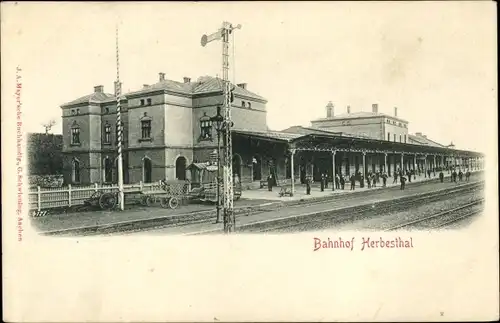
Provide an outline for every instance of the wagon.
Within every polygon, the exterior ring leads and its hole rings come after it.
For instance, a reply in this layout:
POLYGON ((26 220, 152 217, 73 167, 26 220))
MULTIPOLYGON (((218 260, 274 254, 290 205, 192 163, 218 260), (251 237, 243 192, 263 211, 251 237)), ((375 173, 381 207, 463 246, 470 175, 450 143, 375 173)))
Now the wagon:
POLYGON ((111 210, 115 208, 118 203, 119 199, 117 192, 103 192, 102 190, 98 190, 93 193, 88 199, 84 200, 83 208, 87 208, 98 207, 103 210, 111 210))
POLYGON ((176 209, 180 204, 179 200, 181 196, 172 186, 172 183, 168 183, 165 181, 161 181, 159 185, 151 186, 152 190, 145 192, 141 192, 141 197, 140 201, 142 205, 146 206, 150 206, 154 204, 159 203, 162 208, 176 209))
MULTIPOLYGON (((192 188, 188 195, 191 200, 215 203, 217 202, 217 170, 218 168, 216 164, 204 163, 194 163, 187 167, 191 172, 191 176, 193 180, 192 184, 192 188)), ((233 189, 234 200, 237 200, 241 197, 242 193, 241 185, 235 175, 233 189)), ((219 185, 219 194, 222 195, 224 190, 222 180, 220 178, 219 185)))

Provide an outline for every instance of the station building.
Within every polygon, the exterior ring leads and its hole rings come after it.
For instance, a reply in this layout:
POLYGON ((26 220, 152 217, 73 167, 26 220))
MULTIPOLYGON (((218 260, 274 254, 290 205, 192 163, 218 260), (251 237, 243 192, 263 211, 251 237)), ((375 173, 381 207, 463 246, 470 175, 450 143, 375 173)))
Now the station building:
MULTIPOLYGON (((450 166, 477 168, 481 167, 483 155, 476 152, 459 150, 434 142, 421 133, 408 134, 408 121, 398 117, 396 107, 392 116, 378 112, 378 104, 372 104, 372 112, 352 112, 348 106, 345 114, 335 115, 332 102, 326 105, 326 118, 313 120, 310 127, 295 126, 281 131, 271 131, 267 125, 266 99, 250 90, 245 83, 235 85, 232 107, 233 174, 238 177, 244 189, 258 188, 268 175, 272 174, 276 182, 303 183, 308 176, 317 181, 326 173, 331 180, 338 172, 346 175, 377 170, 386 171, 390 176, 396 169, 432 169, 450 166)), ((123 173, 125 183, 150 182, 161 180, 188 180, 193 183, 203 181, 204 167, 217 147, 217 134, 209 119, 217 113, 217 106, 223 105, 223 85, 220 79, 204 75, 194 82, 186 76, 182 82, 166 79, 165 73, 160 73, 155 84, 144 84, 142 89, 124 94, 121 99, 121 116, 123 131, 123 173)), ((64 182, 75 184, 112 183, 117 181, 117 138, 116 101, 115 94, 105 93, 103 85, 95 86, 92 93, 62 105, 64 182)))

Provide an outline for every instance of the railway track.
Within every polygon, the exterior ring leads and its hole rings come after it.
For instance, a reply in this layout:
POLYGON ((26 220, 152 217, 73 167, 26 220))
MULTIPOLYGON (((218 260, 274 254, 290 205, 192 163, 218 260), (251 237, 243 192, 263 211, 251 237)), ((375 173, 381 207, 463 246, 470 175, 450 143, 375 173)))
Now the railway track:
POLYGON ((470 203, 465 204, 455 208, 447 210, 421 218, 398 225, 390 228, 385 231, 393 231, 405 228, 418 228, 437 229, 445 227, 451 224, 474 215, 482 211, 482 205, 484 202, 484 198, 480 198, 470 203))
MULTIPOLYGON (((118 225, 108 225, 90 230, 85 228, 50 232, 44 234, 53 235, 77 235, 81 236, 96 235, 130 234, 139 232, 164 229, 164 228, 185 226, 194 224, 207 223, 215 219, 215 214, 209 214, 205 212, 196 212, 184 218, 166 219, 160 218, 151 220, 143 224, 139 221, 125 223, 118 225)), ((270 212, 276 211, 280 209, 295 210, 298 208, 322 204, 327 207, 335 205, 339 200, 346 201, 359 199, 359 194, 348 194, 346 195, 331 197, 328 199, 317 201, 305 201, 292 205, 286 205, 270 208, 262 208, 245 211, 238 215, 237 218, 254 214, 270 212)), ((422 203, 436 199, 440 199, 445 195, 453 194, 458 192, 474 190, 484 185, 484 181, 476 181, 452 187, 437 192, 431 192, 421 193, 417 197, 413 196, 402 197, 397 201, 410 199, 414 200, 413 204, 406 204, 405 208, 410 207, 416 203, 422 203)), ((318 222, 321 214, 324 222, 331 219, 331 215, 325 215, 325 213, 342 212, 341 210, 330 210, 324 211, 321 210, 314 212, 314 222, 318 222)), ((346 207, 346 213, 352 215, 353 213, 360 214, 362 211, 352 211, 358 208, 363 208, 363 213, 370 210, 372 215, 374 210, 366 206, 356 207, 346 207)), ((371 194, 365 197, 372 198, 381 195, 388 190, 379 190, 370 192, 371 194)), ((249 227, 255 227, 255 224, 249 224, 239 228, 237 227, 237 231, 248 231, 249 227)), ((302 217, 303 213, 299 215, 287 217, 285 221, 289 222, 302 217)), ((399 191, 399 188, 388 188, 391 190, 399 191)), ((376 204, 392 202, 392 201, 377 202, 376 204)), ((257 232, 269 232, 273 230, 266 230, 257 232)), ((280 223, 280 219, 275 219, 276 223, 280 223)), ((417 187, 418 183, 411 187, 417 187)), ((297 222, 296 226, 302 224, 297 222)), ((290 225, 288 224, 282 226, 285 227, 290 225)))
POLYGON ((310 231, 318 229, 323 229, 327 226, 331 226, 332 222, 336 224, 341 224, 350 221, 361 220, 375 215, 392 213, 405 210, 425 203, 429 203, 463 195, 467 195, 482 188, 482 183, 474 183, 469 185, 465 185, 445 190, 423 194, 418 196, 413 196, 405 197, 394 200, 385 201, 354 207, 349 207, 341 209, 335 209, 293 217, 288 217, 280 219, 276 219, 253 224, 249 224, 236 229, 240 232, 251 233, 256 232, 261 233, 284 232, 291 232, 310 231))

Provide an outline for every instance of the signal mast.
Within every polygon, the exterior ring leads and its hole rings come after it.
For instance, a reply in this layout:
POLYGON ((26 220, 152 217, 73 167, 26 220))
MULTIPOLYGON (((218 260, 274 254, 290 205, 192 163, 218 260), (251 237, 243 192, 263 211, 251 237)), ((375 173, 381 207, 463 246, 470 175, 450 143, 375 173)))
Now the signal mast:
POLYGON ((231 120, 231 106, 233 98, 233 89, 229 81, 229 35, 236 29, 242 29, 239 23, 235 28, 230 22, 223 22, 222 27, 216 32, 209 35, 203 35, 201 39, 201 45, 204 47, 208 43, 217 40, 222 39, 222 75, 224 99, 224 127, 223 131, 224 135, 224 143, 225 147, 224 151, 223 170, 223 212, 224 232, 229 233, 234 232, 236 223, 234 214, 233 203, 234 194, 233 189, 232 151, 232 147, 231 128, 234 124, 231 120))
POLYGON ((123 178, 123 169, 122 146, 122 140, 123 132, 121 118, 121 88, 119 68, 119 61, 118 24, 116 27, 116 60, 117 78, 115 84, 115 91, 117 106, 117 143, 118 157, 117 155, 118 171, 118 176, 119 204, 120 210, 124 211, 124 201, 123 178))

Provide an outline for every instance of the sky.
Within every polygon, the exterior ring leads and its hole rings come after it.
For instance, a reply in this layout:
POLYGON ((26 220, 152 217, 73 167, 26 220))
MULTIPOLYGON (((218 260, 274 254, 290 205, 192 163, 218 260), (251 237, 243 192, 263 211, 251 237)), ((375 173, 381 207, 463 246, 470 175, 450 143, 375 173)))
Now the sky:
POLYGON ((293 125, 309 126, 311 120, 326 116, 325 105, 332 100, 336 114, 345 113, 347 104, 351 106, 351 112, 370 111, 372 103, 378 103, 380 112, 392 115, 394 107, 398 107, 398 116, 409 121, 409 133, 421 132, 434 140, 444 144, 452 142, 460 149, 486 150, 485 138, 497 138, 496 19, 494 3, 484 2, 405 2, 397 3, 305 2, 133 3, 10 3, 2 6, 2 45, 8 45, 2 55, 2 69, 20 66, 23 83, 24 128, 28 132, 44 132, 43 123, 55 118, 57 124, 52 128, 52 133, 61 133, 61 104, 91 93, 95 85, 103 85, 105 92, 113 93, 113 83, 116 79, 115 26, 120 25, 120 77, 125 91, 140 89, 143 85, 157 82, 159 72, 164 72, 168 79, 181 81, 186 75, 194 80, 203 75, 221 75, 221 42, 209 43, 205 48, 200 45, 201 35, 215 32, 225 20, 243 27, 234 33, 230 75, 231 81, 248 84, 247 89, 267 98, 268 124, 272 130, 281 130, 293 125))

